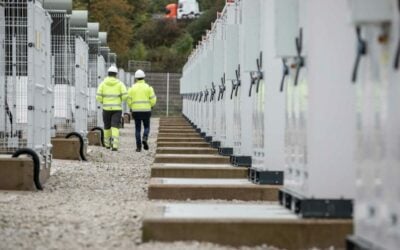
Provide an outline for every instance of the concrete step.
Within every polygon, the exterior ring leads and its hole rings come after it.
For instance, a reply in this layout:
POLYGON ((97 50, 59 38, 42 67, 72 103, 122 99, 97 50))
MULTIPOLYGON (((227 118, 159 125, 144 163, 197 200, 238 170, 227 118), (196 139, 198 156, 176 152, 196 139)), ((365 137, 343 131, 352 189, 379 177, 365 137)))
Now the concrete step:
POLYGON ((170 242, 175 241, 200 241, 233 246, 255 246, 264 244, 282 249, 294 250, 303 249, 345 249, 345 238, 353 232, 353 225, 352 220, 334 219, 306 219, 300 218, 277 204, 218 204, 212 203, 198 204, 166 203, 147 210, 143 220, 143 231, 142 238, 143 242, 154 241, 170 242))
POLYGON ((196 130, 192 128, 171 129, 167 128, 168 129, 162 128, 160 128, 159 131, 159 133, 165 133, 163 134, 173 133, 171 134, 178 133, 196 133, 198 135, 200 134, 196 132, 196 130))
POLYGON ((160 127, 172 128, 176 127, 177 128, 193 128, 191 124, 190 126, 190 123, 186 122, 187 123, 159 123, 159 127, 162 128, 160 127))
POLYGON ((162 137, 158 137, 157 140, 159 142, 204 142, 204 139, 200 137, 198 138, 184 138, 186 137, 180 138, 162 137))
POLYGON ((165 138, 163 137, 172 138, 178 138, 182 137, 187 138, 201 138, 199 134, 195 132, 185 133, 168 133, 160 132, 158 135, 159 138, 165 138))
POLYGON ((159 164, 153 164, 151 171, 151 177, 178 178, 242 178, 240 179, 247 178, 248 172, 247 168, 234 167, 229 164, 189 164, 169 163, 159 164))
POLYGON ((195 147, 210 148, 210 145, 207 143, 203 141, 204 142, 194 142, 188 141, 190 142, 157 142, 157 146, 160 147, 195 147))
POLYGON ((185 163, 206 164, 228 164, 231 162, 230 161, 229 157, 221 156, 217 155, 203 154, 156 154, 155 157, 154 163, 185 163))
POLYGON ((213 199, 255 201, 278 201, 278 192, 281 186, 257 185, 251 183, 246 179, 226 179, 174 178, 152 178, 149 185, 148 194, 149 199, 161 199, 184 200, 190 199, 193 200, 208 200, 213 199))
POLYGON ((218 154, 218 150, 213 148, 206 148, 186 147, 158 147, 156 153, 159 154, 218 154))

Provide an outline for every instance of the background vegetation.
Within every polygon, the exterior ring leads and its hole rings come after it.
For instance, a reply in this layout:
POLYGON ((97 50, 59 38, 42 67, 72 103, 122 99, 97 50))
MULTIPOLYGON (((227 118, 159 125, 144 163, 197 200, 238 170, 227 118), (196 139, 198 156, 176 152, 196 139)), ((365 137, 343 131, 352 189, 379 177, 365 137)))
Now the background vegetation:
POLYGON ((198 19, 191 21, 174 21, 161 18, 164 14, 166 4, 177 2, 177 0, 74 0, 74 9, 88 9, 90 14, 89 19, 100 23, 100 30, 108 32, 108 42, 112 51, 118 54, 118 65, 128 69, 128 60, 139 60, 150 61, 152 64, 152 71, 157 72, 180 72, 182 67, 195 44, 200 40, 206 29, 210 28, 211 23, 215 20, 217 12, 222 10, 226 0, 198 0, 202 14, 198 19))

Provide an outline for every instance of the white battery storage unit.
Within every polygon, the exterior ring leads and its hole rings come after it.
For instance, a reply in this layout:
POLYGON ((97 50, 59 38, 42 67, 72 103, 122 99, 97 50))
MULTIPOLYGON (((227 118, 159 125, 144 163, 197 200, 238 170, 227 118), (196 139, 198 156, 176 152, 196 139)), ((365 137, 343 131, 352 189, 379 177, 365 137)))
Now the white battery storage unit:
POLYGON ((51 70, 44 69, 43 65, 51 65, 51 39, 50 35, 51 25, 51 18, 38 1, 0 1, 0 39, 2 43, 0 47, 0 76, 2 80, 0 90, 0 140, 0 154, 12 154, 17 157, 22 154, 28 154, 39 159, 39 164, 34 164, 33 180, 37 189, 42 189, 39 176, 42 169, 51 167, 51 143, 50 139, 53 92, 53 85, 51 79, 51 70))
POLYGON ((234 119, 237 124, 234 131, 235 136, 234 141, 234 155, 230 158, 233 165, 251 167, 252 141, 252 100, 249 91, 251 83, 250 74, 251 69, 254 69, 256 60, 259 56, 259 21, 260 11, 259 9, 260 1, 242 0, 238 2, 239 8, 239 62, 240 67, 238 67, 237 72, 239 81, 236 82, 241 84, 238 89, 238 95, 240 98, 235 97, 234 114, 234 119))
POLYGON ((346 0, 332 0, 328 1, 310 0, 299 0, 299 26, 301 31, 293 43, 298 54, 294 61, 297 67, 303 65, 300 69, 298 76, 290 74, 289 78, 294 77, 293 84, 286 84, 286 95, 287 101, 285 141, 286 167, 284 188, 280 193, 281 202, 286 206, 303 217, 326 218, 352 218, 352 200, 355 194, 354 161, 353 156, 355 111, 354 107, 355 93, 349 77, 352 69, 352 57, 355 40, 353 29, 348 23, 349 11, 346 0), (320 39, 324 37, 329 39, 320 39))
POLYGON ((262 137, 263 141, 255 140, 254 154, 260 155, 252 161, 252 167, 250 170, 249 177, 252 182, 259 184, 282 185, 284 180, 285 155, 284 150, 285 114, 285 93, 282 88, 287 80, 289 69, 285 58, 296 56, 293 42, 298 34, 298 16, 297 0, 268 0, 261 2, 260 9, 261 13, 260 22, 260 49, 262 52, 262 71, 264 79, 260 83, 262 87, 259 91, 262 91, 256 102, 255 109, 258 114, 262 113, 264 117, 259 119, 257 129, 263 129, 262 137))
POLYGON ((221 142, 221 145, 219 149, 219 154, 227 156, 231 156, 233 154, 234 138, 234 132, 238 127, 240 120, 234 119, 237 115, 238 109, 237 105, 240 100, 240 95, 238 95, 238 89, 236 88, 238 81, 236 73, 239 64, 238 49, 239 49, 238 30, 239 26, 235 23, 236 17, 236 4, 227 5, 227 23, 225 29, 224 52, 224 67, 226 92, 225 97, 225 122, 226 126, 225 135, 225 140, 221 142))
POLYGON ((206 133, 205 138, 206 142, 211 143, 213 136, 214 132, 215 106, 214 98, 213 96, 215 87, 214 84, 214 72, 215 68, 214 59, 214 55, 215 51, 214 48, 215 30, 209 31, 207 39, 207 58, 206 65, 203 65, 208 68, 207 73, 205 85, 206 97, 204 100, 205 102, 207 112, 206 113, 206 133))
POLYGON ((213 94, 214 111, 213 118, 213 135, 212 133, 213 138, 211 144, 212 148, 219 148, 222 140, 222 136, 225 132, 225 105, 224 101, 225 93, 225 84, 223 79, 224 75, 224 46, 223 35, 224 23, 223 19, 219 18, 216 22, 215 30, 214 45, 214 57, 213 88, 214 93, 213 94))
POLYGON ((368 246, 372 249, 397 249, 400 244, 400 225, 399 220, 400 212, 399 179, 400 175, 399 168, 399 138, 400 114, 398 110, 400 90, 398 84, 400 80, 400 74, 396 64, 399 43, 400 19, 400 3, 394 0, 374 1, 370 0, 362 2, 353 0, 348 2, 351 9, 351 19, 354 25, 354 35, 357 39, 357 43, 353 53, 355 58, 352 75, 352 80, 356 86, 357 97, 356 108, 357 113, 356 130, 357 143, 354 148, 356 153, 356 178, 355 217, 355 234, 348 238, 348 247, 354 247, 368 246))

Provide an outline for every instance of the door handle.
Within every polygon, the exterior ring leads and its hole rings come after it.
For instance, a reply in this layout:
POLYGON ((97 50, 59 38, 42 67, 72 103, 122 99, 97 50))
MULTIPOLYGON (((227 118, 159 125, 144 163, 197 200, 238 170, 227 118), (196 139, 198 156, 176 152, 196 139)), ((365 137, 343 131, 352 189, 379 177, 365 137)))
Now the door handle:
POLYGON ((356 28, 357 42, 357 54, 353 69, 352 78, 352 82, 355 83, 356 83, 357 79, 357 75, 360 62, 361 62, 361 58, 367 54, 367 42, 362 38, 361 33, 361 29, 358 25, 356 28))
POLYGON ((296 37, 295 42, 297 54, 296 61, 296 70, 294 84, 296 87, 298 83, 298 80, 301 68, 303 68, 305 65, 305 61, 303 56, 301 55, 303 47, 303 33, 302 28, 300 28, 298 37, 296 37))
POLYGON ((289 68, 287 64, 285 63, 287 63, 287 59, 283 58, 282 60, 283 66, 283 73, 280 86, 280 92, 283 92, 284 87, 284 83, 287 75, 289 75, 289 68))
POLYGON ((252 88, 253 84, 256 84, 256 93, 258 93, 259 89, 259 84, 261 80, 262 78, 263 80, 263 74, 261 70, 262 66, 262 52, 260 52, 259 58, 256 59, 257 71, 254 71, 250 72, 250 76, 251 80, 249 92, 249 97, 251 97, 252 92, 252 88))

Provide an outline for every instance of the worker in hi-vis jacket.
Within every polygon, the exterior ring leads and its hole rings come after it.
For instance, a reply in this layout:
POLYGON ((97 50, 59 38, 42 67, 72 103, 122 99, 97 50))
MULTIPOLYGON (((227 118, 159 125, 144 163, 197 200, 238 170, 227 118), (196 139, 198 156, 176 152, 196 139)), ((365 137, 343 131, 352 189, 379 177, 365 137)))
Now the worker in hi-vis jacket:
POLYGON ((145 151, 149 149, 148 143, 148 139, 150 128, 150 120, 152 108, 155 106, 157 99, 153 88, 146 83, 144 79, 146 74, 140 69, 135 72, 135 83, 128 91, 128 99, 127 101, 132 113, 133 118, 135 121, 135 127, 136 147, 136 152, 140 152, 142 148, 142 143, 145 151), (143 136, 141 140, 141 128, 142 122, 144 127, 143 136))
POLYGON ((117 78, 118 70, 116 66, 111 66, 108 70, 108 76, 104 80, 99 86, 97 90, 96 100, 102 104, 103 110, 104 134, 104 144, 107 149, 112 148, 113 151, 117 151, 119 147, 119 129, 121 121, 122 111, 122 104, 127 98, 127 91, 125 85, 117 78))

